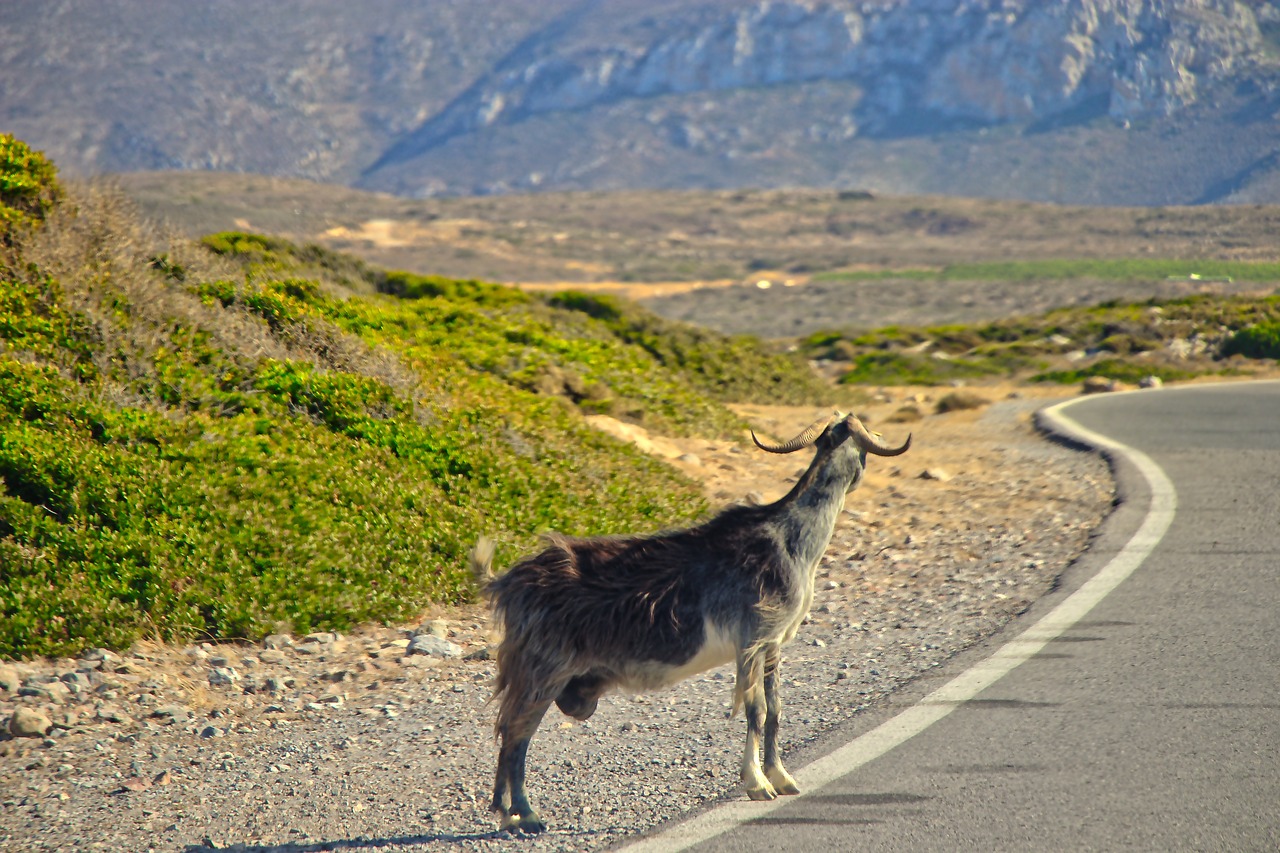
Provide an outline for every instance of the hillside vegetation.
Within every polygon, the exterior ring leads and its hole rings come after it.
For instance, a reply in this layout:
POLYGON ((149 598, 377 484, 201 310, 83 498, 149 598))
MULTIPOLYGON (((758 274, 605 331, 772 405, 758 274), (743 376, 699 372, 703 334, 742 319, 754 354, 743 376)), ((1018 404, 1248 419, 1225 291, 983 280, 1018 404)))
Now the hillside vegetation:
POLYGON ((472 595, 465 554, 481 532, 498 537, 501 560, 529 547, 548 528, 579 534, 652 529, 686 521, 705 511, 700 489, 676 472, 583 425, 582 411, 614 413, 660 430, 735 437, 742 426, 721 402, 737 398, 825 402, 826 394, 800 363, 744 338, 728 338, 665 322, 625 302, 567 294, 545 301, 497 285, 384 271, 330 251, 251 234, 222 232, 197 243, 167 240, 139 222, 118 196, 94 190, 64 193, 48 160, 10 137, 0 137, 0 586, 0 657, 69 654, 89 646, 123 647, 136 639, 255 638, 276 630, 306 631, 412 618, 431 602, 453 602, 472 595))
POLYGON ((1280 358, 1280 291, 1266 295, 1229 295, 1207 294, 1127 302, 1111 301, 1094 306, 1059 308, 1039 315, 1014 317, 985 323, 920 326, 891 326, 869 331, 825 331, 807 336, 799 346, 809 357, 828 362, 839 381, 849 384, 943 384, 1003 380, 1075 383, 1092 376, 1134 384, 1151 377, 1170 382, 1202 376, 1238 376, 1275 370, 1274 360, 1280 358))

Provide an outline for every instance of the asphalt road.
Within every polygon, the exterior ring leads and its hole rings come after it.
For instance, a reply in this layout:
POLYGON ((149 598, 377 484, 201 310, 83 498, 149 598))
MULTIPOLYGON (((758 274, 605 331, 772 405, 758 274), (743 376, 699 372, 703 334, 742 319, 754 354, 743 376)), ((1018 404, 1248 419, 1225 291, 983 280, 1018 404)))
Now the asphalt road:
POLYGON ((1083 558, 1066 572, 1061 589, 1036 605, 1013 630, 966 655, 848 730, 789 761, 806 792, 765 806, 738 800, 662 830, 641 845, 653 849, 736 850, 1051 851, 1280 851, 1280 382, 1189 387, 1085 399, 1061 411, 1081 427, 1127 446, 1116 451, 1122 503, 1083 558))

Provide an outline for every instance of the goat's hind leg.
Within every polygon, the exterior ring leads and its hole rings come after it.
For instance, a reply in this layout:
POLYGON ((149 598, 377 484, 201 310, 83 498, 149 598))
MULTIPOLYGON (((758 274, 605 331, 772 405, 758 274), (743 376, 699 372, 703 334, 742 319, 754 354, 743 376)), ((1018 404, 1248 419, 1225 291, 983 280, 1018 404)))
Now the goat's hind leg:
POLYGON ((762 771, 760 761, 760 744, 762 732, 766 721, 766 705, 763 678, 764 656, 760 650, 749 652, 740 652, 738 657, 736 690, 743 705, 747 723, 747 732, 741 769, 741 780, 748 796, 753 800, 773 800, 778 794, 769 780, 762 771))
POLYGON ((519 706, 519 710, 509 715, 504 713, 499 723, 500 747, 494 794, 490 809, 502 817, 501 829, 532 833, 543 832, 547 827, 530 805, 525 786, 527 752, 532 738, 551 702, 547 700, 519 706))
POLYGON ((766 777, 778 795, 797 795, 800 791, 796 782, 782 765, 777 744, 781 717, 782 703, 778 688, 780 677, 780 647, 775 644, 766 648, 764 655, 763 689, 765 694, 766 714, 764 729, 764 754, 763 769, 766 777))

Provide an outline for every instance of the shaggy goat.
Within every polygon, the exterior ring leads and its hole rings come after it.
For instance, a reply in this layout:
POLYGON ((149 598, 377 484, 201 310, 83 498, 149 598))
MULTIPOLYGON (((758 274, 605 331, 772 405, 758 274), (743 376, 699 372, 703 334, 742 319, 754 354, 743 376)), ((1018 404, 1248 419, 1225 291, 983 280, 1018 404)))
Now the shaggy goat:
MULTIPOLYGON (((892 457, 908 450, 910 438, 896 449, 881 442, 855 417, 838 413, 816 422, 788 442, 772 446, 752 437, 763 450, 784 454, 815 446, 815 459, 786 496, 771 505, 731 507, 697 527, 649 536, 578 539, 553 535, 544 551, 521 561, 485 586, 505 633, 497 652, 496 698, 500 704, 494 731, 500 742, 492 809, 502 817, 502 827, 536 833, 546 828, 529 803, 525 789, 526 757, 530 741, 552 701, 568 716, 584 721, 594 713, 599 697, 614 688, 639 692, 661 688, 716 666, 736 660, 735 706, 744 705, 748 731, 740 775, 749 797, 762 801, 799 791, 778 756, 780 644, 791 640, 812 605, 816 567, 829 543, 845 497, 861 480, 867 453, 892 457), (758 751, 763 736, 763 768, 758 751)), ((479 575, 487 578, 493 550, 478 547, 474 565, 479 575)))

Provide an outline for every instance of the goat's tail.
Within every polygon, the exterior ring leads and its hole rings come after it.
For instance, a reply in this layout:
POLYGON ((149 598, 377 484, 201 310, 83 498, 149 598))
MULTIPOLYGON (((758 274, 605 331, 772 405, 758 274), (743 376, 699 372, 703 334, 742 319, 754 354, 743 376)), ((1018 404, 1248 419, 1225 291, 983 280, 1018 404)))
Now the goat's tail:
POLYGON ((477 585, 482 592, 486 592, 494 577, 492 566, 496 548, 495 542, 485 535, 481 535, 470 552, 469 557, 471 569, 477 585))

